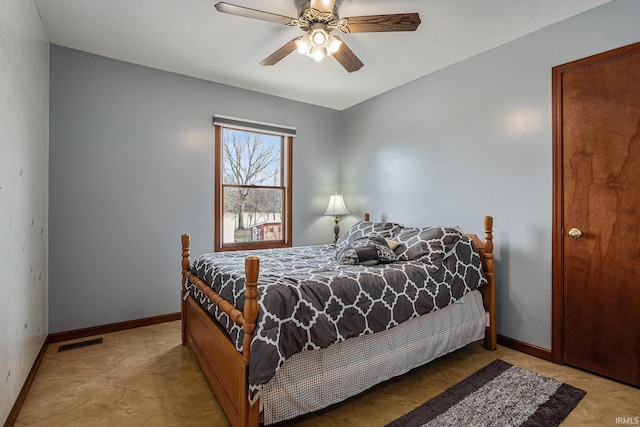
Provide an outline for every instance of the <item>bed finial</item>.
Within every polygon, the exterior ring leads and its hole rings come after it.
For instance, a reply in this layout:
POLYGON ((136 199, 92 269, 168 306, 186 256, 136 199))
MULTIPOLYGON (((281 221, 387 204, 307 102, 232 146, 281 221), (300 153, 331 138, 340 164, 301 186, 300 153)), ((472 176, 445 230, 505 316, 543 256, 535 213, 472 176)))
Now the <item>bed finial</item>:
POLYGON ((190 267, 190 235, 186 234, 181 235, 182 249, 182 265, 183 277, 184 279, 184 274, 190 267))
POLYGON ((493 252, 493 216, 486 216, 484 220, 485 236, 486 243, 485 244, 484 253, 486 260, 486 269, 488 273, 493 274, 494 272, 493 257, 494 259, 493 252))
POLYGON ((485 234, 485 239, 487 243, 487 252, 491 253, 493 256, 493 241, 492 243, 493 235, 493 217, 491 216, 485 216, 484 222, 485 234))
POLYGON ((370 221, 370 214, 368 213, 364 213, 364 221, 370 221))

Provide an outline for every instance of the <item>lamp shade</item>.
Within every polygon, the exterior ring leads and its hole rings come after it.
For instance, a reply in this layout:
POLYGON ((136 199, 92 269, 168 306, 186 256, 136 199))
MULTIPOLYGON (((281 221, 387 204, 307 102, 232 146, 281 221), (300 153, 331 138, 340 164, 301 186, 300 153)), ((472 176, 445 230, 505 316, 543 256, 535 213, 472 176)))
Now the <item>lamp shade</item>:
POLYGON ((346 207, 344 203, 343 196, 338 194, 330 195, 329 205, 323 215, 332 215, 336 216, 350 214, 346 207))

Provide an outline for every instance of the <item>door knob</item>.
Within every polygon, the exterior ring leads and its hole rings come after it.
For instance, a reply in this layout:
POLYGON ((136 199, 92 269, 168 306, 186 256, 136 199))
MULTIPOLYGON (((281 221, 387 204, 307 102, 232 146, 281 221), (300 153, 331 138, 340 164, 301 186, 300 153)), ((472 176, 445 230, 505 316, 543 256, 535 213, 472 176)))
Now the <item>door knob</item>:
POLYGON ((568 233, 570 237, 576 238, 576 239, 581 237, 583 233, 579 228, 574 228, 571 228, 568 233))

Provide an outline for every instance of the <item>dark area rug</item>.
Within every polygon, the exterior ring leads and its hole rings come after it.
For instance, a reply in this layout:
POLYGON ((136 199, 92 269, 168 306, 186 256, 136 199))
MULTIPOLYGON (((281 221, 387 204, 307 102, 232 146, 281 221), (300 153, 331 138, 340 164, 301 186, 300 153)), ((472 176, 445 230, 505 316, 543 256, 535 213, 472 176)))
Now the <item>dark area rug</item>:
POLYGON ((545 427, 558 426, 586 394, 583 390, 513 365, 498 359, 414 410, 391 423, 387 427, 440 426, 488 426, 503 427, 510 426, 545 427))

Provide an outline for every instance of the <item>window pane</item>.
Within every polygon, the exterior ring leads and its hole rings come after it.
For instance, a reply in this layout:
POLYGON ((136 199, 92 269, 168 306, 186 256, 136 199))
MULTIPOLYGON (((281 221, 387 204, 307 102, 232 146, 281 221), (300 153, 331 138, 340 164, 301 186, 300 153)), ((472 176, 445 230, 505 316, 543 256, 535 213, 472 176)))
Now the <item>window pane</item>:
POLYGON ((235 243, 277 240, 284 240, 284 235, 282 225, 283 197, 283 189, 232 187, 223 187, 224 207, 223 243, 235 243))
POLYGON ((272 186, 282 186, 281 161, 281 147, 282 137, 278 136, 224 128, 223 133, 223 180, 225 184, 272 186))

